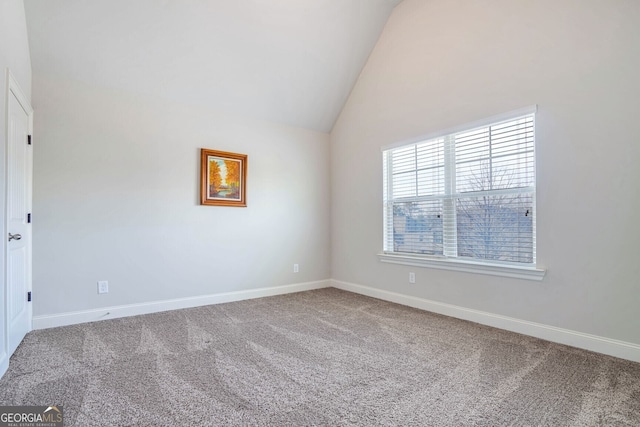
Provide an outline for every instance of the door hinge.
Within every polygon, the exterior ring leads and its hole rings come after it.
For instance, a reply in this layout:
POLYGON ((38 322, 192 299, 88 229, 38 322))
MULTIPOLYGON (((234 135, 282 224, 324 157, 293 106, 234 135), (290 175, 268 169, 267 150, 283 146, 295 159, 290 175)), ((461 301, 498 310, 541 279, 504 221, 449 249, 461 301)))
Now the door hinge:
POLYGON ((27 216, 27 223, 31 223, 32 219, 31 221, 31 213, 28 213, 27 216))
POLYGON ((32 136, 30 135, 28 135, 28 145, 32 145, 32 136))
POLYGON ((27 295, 27 301, 30 302, 32 301, 32 293, 30 290, 27 295))

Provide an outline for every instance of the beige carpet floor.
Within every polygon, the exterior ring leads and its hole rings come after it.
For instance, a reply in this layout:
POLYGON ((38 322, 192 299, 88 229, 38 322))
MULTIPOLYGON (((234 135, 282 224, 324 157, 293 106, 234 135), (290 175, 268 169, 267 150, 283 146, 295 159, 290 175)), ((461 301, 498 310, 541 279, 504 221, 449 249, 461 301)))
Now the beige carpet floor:
POLYGON ((640 364, 631 362, 406 307, 330 288, 321 290, 30 332, 11 359, 9 370, 0 381, 0 405, 64 405, 65 426, 527 426, 640 426, 640 364))

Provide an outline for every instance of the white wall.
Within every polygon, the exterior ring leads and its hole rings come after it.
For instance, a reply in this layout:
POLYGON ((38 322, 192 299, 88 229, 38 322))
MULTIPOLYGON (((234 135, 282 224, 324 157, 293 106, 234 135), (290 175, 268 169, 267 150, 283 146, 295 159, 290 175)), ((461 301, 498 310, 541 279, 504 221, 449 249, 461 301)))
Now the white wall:
POLYGON ((329 146, 327 134, 263 122, 252 121, 158 99, 88 85, 56 77, 34 74, 34 106, 35 110, 33 264, 34 317, 97 308, 206 295, 328 279, 330 275, 329 180, 328 172, 329 146), (199 206, 200 147, 248 154, 247 208, 199 206), (109 280, 110 293, 97 295, 96 281, 109 280), (293 274, 293 263, 300 264, 300 273, 293 274))
MULTIPOLYGON (((26 22, 23 1, 21 0, 0 1, 0 67, 2 67, 3 87, 5 86, 4 74, 7 67, 9 68, 16 79, 25 95, 31 96, 31 65, 26 22)), ((6 119, 4 112, 1 118, 3 124, 6 119)), ((0 107, 4 111, 5 105, 5 101, 0 107)), ((3 100, 6 95, 3 89, 3 100)), ((3 133, 2 138, 7 137, 3 133)))
MULTIPOLYGON (((5 175, 6 159, 6 106, 7 100, 6 73, 7 67, 19 84, 24 94, 30 99, 31 95, 31 68, 25 16, 23 2, 19 0, 0 1, 0 75, 2 79, 0 94, 0 140, 2 149, 0 149, 0 177, 1 181, 0 188, 0 232, 2 236, 7 236, 5 225, 6 179, 5 175)), ((7 363, 5 325, 5 269, 4 262, 0 262, 0 308, 3 312, 0 316, 0 377, 4 372, 7 363)), ((0 248, 0 259, 4 260, 6 243, 1 243, 0 248)))
POLYGON ((337 280, 605 337, 640 344, 640 263, 638 259, 640 244, 640 148, 637 125, 640 114, 640 30, 640 2, 633 0, 594 1, 576 0, 493 0, 478 2, 463 0, 405 0, 394 10, 331 135, 332 187, 332 277, 337 280), (549 270, 542 282, 382 264, 375 255, 382 250, 382 199, 381 146, 413 138, 538 103, 537 127, 538 215, 537 243, 538 263, 549 270), (417 284, 408 285, 408 271, 416 271, 417 284))

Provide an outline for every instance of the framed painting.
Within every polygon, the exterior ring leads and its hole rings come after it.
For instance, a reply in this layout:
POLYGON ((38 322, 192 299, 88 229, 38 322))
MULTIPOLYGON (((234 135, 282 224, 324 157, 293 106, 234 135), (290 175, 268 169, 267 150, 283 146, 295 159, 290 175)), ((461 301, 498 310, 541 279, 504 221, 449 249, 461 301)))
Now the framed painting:
POLYGON ((227 206, 246 207, 246 187, 247 165, 247 155, 205 149, 201 149, 201 205, 227 206))

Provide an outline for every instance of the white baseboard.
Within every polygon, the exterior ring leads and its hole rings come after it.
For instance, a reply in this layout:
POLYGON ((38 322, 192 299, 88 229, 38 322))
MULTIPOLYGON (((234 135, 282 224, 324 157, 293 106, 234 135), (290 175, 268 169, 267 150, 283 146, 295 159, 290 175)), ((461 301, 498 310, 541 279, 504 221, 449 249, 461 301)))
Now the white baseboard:
POLYGON ((378 289, 366 286, 331 279, 331 286, 340 289, 420 309, 506 330, 550 341, 617 357, 640 363, 640 345, 570 330, 481 311, 378 289))
POLYGON ((330 280, 318 281, 287 285, 230 292, 209 295, 151 302, 108 307, 96 309, 37 316, 33 316, 33 329, 45 329, 49 328, 96 321, 132 316, 193 307, 237 301, 325 288, 330 286, 330 280))

